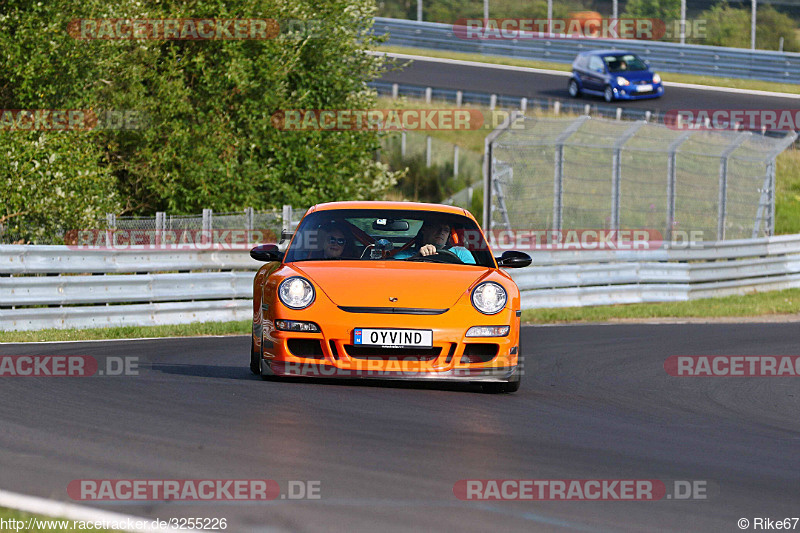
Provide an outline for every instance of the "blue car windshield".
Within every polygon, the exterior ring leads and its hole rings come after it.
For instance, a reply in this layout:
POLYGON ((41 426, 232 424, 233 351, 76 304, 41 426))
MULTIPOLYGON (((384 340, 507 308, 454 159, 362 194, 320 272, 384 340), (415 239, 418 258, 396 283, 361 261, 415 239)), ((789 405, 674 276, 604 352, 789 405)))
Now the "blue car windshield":
POLYGON ((338 259, 365 261, 420 261, 445 262, 494 268, 496 264, 480 229, 471 219, 463 215, 415 210, 391 209, 341 209, 316 211, 303 219, 286 253, 285 262, 338 259), (426 244, 433 244, 435 248, 451 252, 451 258, 419 256, 420 248, 426 244))
POLYGON ((605 56, 603 58, 607 65, 609 73, 623 73, 629 71, 645 71, 649 69, 643 61, 633 54, 623 54, 625 55, 609 56, 605 56))

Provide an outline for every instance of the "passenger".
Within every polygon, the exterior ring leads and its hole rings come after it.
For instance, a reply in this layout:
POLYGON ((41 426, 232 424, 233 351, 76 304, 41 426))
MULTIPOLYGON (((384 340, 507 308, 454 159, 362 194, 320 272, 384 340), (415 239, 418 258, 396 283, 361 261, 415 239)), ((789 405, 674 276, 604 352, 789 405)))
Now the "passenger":
POLYGON ((418 254, 422 256, 428 256, 436 254, 440 250, 444 250, 454 253, 464 264, 477 264, 470 251, 463 247, 459 246, 454 246, 446 247, 451 234, 451 227, 448 223, 426 220, 415 238, 415 243, 413 247, 395 255, 395 259, 406 259, 414 256, 418 254))

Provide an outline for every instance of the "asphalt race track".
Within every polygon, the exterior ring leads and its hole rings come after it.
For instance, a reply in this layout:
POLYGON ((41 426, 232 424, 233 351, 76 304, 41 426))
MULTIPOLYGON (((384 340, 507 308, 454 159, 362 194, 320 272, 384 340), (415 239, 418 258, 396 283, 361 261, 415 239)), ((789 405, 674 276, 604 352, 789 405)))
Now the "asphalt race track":
POLYGON ((49 377, 0 377, 0 487, 6 490, 67 501, 66 485, 77 479, 273 479, 285 493, 290 480, 320 481, 319 500, 236 503, 148 502, 92 503, 93 507, 144 517, 226 517, 229 531, 636 531, 738 531, 737 519, 798 517, 800 510, 800 383, 797 377, 749 378, 668 377, 662 364, 669 355, 798 355, 797 324, 695 324, 526 327, 521 340, 527 374, 518 394, 489 396, 472 387, 395 384, 263 382, 248 372, 248 337, 172 339, 58 344, 0 344, 0 355, 90 355, 104 368, 108 357, 138 358, 139 376, 49 377), (705 482, 707 499, 643 501, 461 501, 454 496, 453 484, 464 479, 655 479, 665 481, 669 493, 676 480, 705 482))
POLYGON ((387 82, 456 90, 501 94, 521 97, 581 102, 663 112, 676 109, 800 109, 799 97, 781 97, 677 87, 665 87, 665 94, 661 98, 635 101, 618 101, 608 105, 601 97, 587 96, 571 99, 567 92, 567 83, 569 78, 565 75, 513 71, 487 67, 467 66, 419 60, 410 61, 397 59, 397 65, 407 65, 401 70, 386 71, 380 80, 387 82))

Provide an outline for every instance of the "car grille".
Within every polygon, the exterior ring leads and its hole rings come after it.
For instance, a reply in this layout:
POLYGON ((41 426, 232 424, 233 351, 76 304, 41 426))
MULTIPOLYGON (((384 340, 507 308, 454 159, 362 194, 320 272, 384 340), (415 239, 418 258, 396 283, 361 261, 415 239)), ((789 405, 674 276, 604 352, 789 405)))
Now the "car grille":
POLYGON ((302 339, 296 338, 287 340, 287 345, 290 352, 295 356, 313 359, 324 359, 324 355, 321 343, 319 340, 313 339, 302 339))
POLYGON ((437 359, 441 353, 441 347, 425 348, 385 348, 370 346, 344 345, 345 352, 353 359, 366 360, 428 361, 437 359))

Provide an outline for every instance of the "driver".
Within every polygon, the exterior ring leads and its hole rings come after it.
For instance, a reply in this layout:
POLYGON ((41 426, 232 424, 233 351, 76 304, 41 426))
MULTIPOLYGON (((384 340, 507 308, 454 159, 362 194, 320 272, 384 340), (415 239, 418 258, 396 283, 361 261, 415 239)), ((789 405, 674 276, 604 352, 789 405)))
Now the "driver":
POLYGON ((397 259, 406 259, 418 254, 422 256, 430 256, 436 254, 440 250, 446 250, 456 255, 464 264, 476 264, 475 260, 470 251, 463 247, 459 246, 446 247, 452 228, 449 224, 443 222, 426 220, 415 238, 415 245, 407 251, 400 252, 394 257, 397 259))

